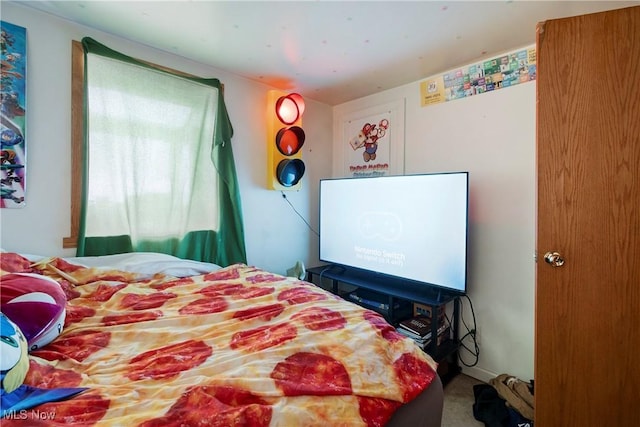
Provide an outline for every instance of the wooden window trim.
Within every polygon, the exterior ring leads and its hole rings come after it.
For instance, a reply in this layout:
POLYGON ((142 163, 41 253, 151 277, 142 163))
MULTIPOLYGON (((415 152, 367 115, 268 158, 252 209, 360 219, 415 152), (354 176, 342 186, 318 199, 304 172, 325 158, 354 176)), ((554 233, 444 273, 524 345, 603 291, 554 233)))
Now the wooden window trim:
POLYGON ((84 54, 81 42, 72 40, 72 56, 71 107, 71 197, 70 206, 71 210, 70 219, 70 235, 63 238, 63 248, 76 248, 79 234, 82 187, 83 145, 83 93, 84 71, 84 54))

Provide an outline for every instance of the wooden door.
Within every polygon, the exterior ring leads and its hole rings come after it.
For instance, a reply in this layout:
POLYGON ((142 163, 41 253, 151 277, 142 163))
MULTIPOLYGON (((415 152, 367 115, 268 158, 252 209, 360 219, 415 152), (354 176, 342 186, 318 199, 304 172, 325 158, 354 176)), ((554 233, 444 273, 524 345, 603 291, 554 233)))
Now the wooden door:
POLYGON ((638 425, 640 418, 640 6, 618 10, 544 22, 538 25, 537 44, 537 230, 535 376, 535 427, 577 426, 594 427, 638 425), (543 259, 548 251, 557 251, 564 258, 564 265, 554 268, 543 259))

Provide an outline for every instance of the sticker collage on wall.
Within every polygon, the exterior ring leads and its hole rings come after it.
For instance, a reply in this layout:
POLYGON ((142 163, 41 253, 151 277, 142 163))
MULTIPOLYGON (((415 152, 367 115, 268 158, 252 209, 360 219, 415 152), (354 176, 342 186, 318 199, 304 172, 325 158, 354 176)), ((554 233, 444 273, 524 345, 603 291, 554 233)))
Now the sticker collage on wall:
POLYGON ((536 52, 534 47, 516 51, 478 63, 463 67, 421 82, 420 86, 421 106, 426 106, 477 95, 509 87, 536 79, 536 52))
POLYGON ((1 172, 0 189, 1 193, 0 208, 19 208, 25 206, 26 174, 26 139, 25 135, 26 117, 26 29, 6 22, 2 20, 1 25, 1 106, 0 110, 1 172))

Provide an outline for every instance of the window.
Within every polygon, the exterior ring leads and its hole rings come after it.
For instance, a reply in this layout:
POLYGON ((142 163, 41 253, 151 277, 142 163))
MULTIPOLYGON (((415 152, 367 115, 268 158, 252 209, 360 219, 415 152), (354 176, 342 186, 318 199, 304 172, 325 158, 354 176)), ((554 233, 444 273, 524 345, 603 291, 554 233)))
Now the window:
POLYGON ((65 247, 72 247, 77 241, 78 255, 96 255, 132 251, 154 251, 221 264, 246 261, 239 198, 230 141, 232 130, 226 111, 219 82, 213 79, 201 79, 142 62, 113 51, 91 39, 85 38, 82 44, 73 42, 73 140, 72 235, 63 242, 65 247))

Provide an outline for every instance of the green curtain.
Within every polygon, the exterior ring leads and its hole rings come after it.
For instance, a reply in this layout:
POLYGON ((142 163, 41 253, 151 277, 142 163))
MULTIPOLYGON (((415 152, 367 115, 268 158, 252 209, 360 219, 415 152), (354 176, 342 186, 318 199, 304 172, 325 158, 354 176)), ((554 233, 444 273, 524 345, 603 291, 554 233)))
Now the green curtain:
POLYGON ((84 151, 83 190, 77 256, 90 256, 129 252, 161 252, 184 258, 224 265, 246 261, 242 212, 231 142, 233 130, 224 101, 222 87, 218 79, 205 79, 173 73, 119 53, 90 38, 84 38, 82 42, 85 57, 84 102, 84 151), (137 107, 137 100, 145 97, 144 86, 150 86, 159 105, 143 111, 137 107), (116 70, 117 82, 112 84, 111 75, 103 80, 97 77, 89 83, 91 76, 99 76, 104 69, 116 70), (100 159, 100 167, 90 170, 90 159, 100 159), (106 105, 94 104, 96 98, 111 99, 106 105), (147 176, 137 172, 144 165, 154 165, 147 169, 147 176), (135 123, 138 117, 145 125, 135 123))

